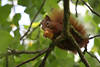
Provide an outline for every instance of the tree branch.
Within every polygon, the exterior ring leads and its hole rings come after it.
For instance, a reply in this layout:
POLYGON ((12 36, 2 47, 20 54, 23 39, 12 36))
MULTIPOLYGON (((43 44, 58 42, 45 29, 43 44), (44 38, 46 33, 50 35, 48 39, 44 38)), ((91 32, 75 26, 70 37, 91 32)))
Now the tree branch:
POLYGON ((82 61, 85 65, 86 67, 90 67, 89 63, 88 62, 85 58, 82 52, 83 51, 81 51, 79 46, 75 40, 72 36, 73 35, 69 35, 68 37, 69 39, 73 44, 73 45, 76 49, 77 50, 80 57, 82 61))
POLYGON ((42 55, 47 52, 48 49, 44 49, 46 50, 42 50, 41 53, 40 53, 36 56, 35 57, 25 61, 17 65, 16 67, 19 67, 29 62, 33 61, 42 55))
POLYGON ((73 37, 69 30, 70 30, 70 26, 69 21, 68 23, 70 13, 69 10, 69 0, 63 0, 64 4, 64 28, 63 32, 67 39, 72 42, 73 47, 75 47, 78 52, 79 55, 82 61, 86 66, 86 67, 90 67, 90 66, 84 56, 80 49, 79 45, 78 44, 73 37), (67 29, 67 30, 66 31, 66 29, 67 29))
POLYGON ((28 34, 32 26, 32 24, 35 20, 40 12, 46 1, 47 0, 43 0, 43 1, 39 9, 32 20, 30 25, 27 31, 20 39, 21 40, 28 34))
POLYGON ((35 54, 40 53, 44 50, 46 50, 46 49, 34 51, 18 51, 10 49, 8 50, 10 50, 7 55, 14 55, 27 54, 35 54))
POLYGON ((92 9, 84 0, 80 0, 90 9, 90 11, 99 17, 100 17, 100 14, 99 14, 92 9))
POLYGON ((100 37, 100 34, 99 34, 97 35, 96 35, 92 37, 88 38, 90 39, 97 38, 95 37, 100 37))
POLYGON ((28 54, 38 54, 42 52, 42 51, 48 49, 46 48, 42 50, 32 51, 19 51, 11 49, 8 49, 8 51, 5 55, 4 53, 1 57, 0 55, 0 59, 1 58, 6 56, 15 55, 28 54))
POLYGON ((100 63, 99 59, 94 55, 91 53, 87 51, 87 52, 90 56, 94 58, 100 63))
POLYGON ((64 9, 64 13, 63 26, 63 34, 66 35, 69 33, 69 19, 70 13, 69 4, 69 0, 63 0, 64 5, 63 3, 64 9))
POLYGON ((46 60, 53 49, 54 49, 55 45, 54 43, 51 43, 48 50, 47 51, 45 56, 44 57, 44 58, 39 66, 40 67, 45 67, 45 64, 46 60))
POLYGON ((87 53, 88 54, 95 59, 100 63, 99 59, 93 54, 87 51, 87 47, 85 47, 84 54, 87 53))
POLYGON ((78 17, 77 7, 78 3, 79 0, 76 1, 75 9, 76 13, 76 17, 78 17))

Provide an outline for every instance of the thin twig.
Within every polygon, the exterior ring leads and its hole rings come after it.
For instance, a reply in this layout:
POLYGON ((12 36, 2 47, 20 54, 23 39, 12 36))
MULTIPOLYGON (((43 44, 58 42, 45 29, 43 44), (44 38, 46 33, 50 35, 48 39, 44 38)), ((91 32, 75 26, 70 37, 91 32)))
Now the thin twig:
POLYGON ((99 59, 93 54, 87 51, 87 47, 85 47, 85 49, 83 53, 85 53, 83 54, 87 53, 92 57, 94 58, 100 63, 99 59))
POLYGON ((46 56, 45 54, 44 58, 39 66, 40 67, 45 67, 45 64, 46 60, 53 49, 54 49, 55 45, 52 43, 51 43, 47 52, 46 51, 46 56))
POLYGON ((80 0, 90 9, 90 11, 99 17, 100 17, 100 14, 99 14, 92 9, 84 0, 80 0))
POLYGON ((100 37, 100 34, 96 35, 92 37, 89 38, 89 40, 97 37, 100 37))
MULTIPOLYGON (((87 47, 86 45, 84 52, 83 50, 83 54, 84 56, 87 51, 87 47)), ((81 62, 81 59, 78 61, 81 62)))
MULTIPOLYGON (((41 24, 39 24, 39 25, 32 29, 32 31, 28 32, 30 33, 26 35, 26 38, 28 38, 32 33, 33 32, 39 27, 40 27, 41 24)), ((22 45, 24 45, 24 43, 25 39, 22 40, 22 45)))
POLYGON ((40 12, 46 1, 47 0, 43 0, 43 1, 39 9, 32 20, 30 25, 27 31, 20 39, 21 40, 28 34, 32 26, 32 24, 35 20, 40 12))
POLYGON ((14 55, 27 54, 35 54, 40 53, 44 50, 46 49, 34 51, 18 51, 9 49, 11 50, 8 52, 8 55, 14 55))
POLYGON ((87 46, 85 46, 85 49, 83 53, 84 55, 87 51, 87 46))
POLYGON ((76 17, 78 17, 77 7, 78 3, 79 0, 76 1, 75 9, 76 13, 76 17))
POLYGON ((39 66, 40 67, 45 67, 45 64, 46 60, 48 57, 50 53, 50 50, 49 52, 47 51, 45 56, 44 57, 44 58, 39 66))
POLYGON ((87 51, 87 52, 90 56, 94 58, 100 63, 99 59, 94 55, 91 53, 87 51))
POLYGON ((46 53, 47 49, 43 50, 41 50, 43 51, 36 56, 35 57, 25 61, 17 65, 16 67, 19 67, 29 62, 33 61, 45 53, 46 53))

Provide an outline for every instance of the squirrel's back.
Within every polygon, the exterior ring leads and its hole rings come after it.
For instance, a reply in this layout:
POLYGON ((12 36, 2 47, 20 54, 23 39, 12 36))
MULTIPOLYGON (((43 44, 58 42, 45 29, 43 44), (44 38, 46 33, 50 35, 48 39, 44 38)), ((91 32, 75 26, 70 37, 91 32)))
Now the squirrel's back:
MULTIPOLYGON (((51 20, 58 23, 62 23, 63 24, 64 11, 60 9, 53 9, 50 14, 50 16, 49 16, 51 20)), ((70 15, 69 21, 72 25, 81 35, 86 36, 87 36, 86 30, 85 30, 83 25, 78 23, 79 22, 75 20, 77 19, 75 19, 71 16, 70 15)))

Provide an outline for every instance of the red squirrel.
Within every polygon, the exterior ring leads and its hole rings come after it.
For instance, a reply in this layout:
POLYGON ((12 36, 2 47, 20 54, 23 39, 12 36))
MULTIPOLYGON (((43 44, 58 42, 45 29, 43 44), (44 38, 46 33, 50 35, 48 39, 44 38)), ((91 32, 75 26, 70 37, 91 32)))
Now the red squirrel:
MULTIPOLYGON (((63 23, 64 11, 60 9, 53 9, 49 15, 45 15, 47 16, 42 20, 41 25, 42 23, 42 28, 44 31, 44 36, 52 40, 53 40, 61 34, 63 29, 63 23)), ((79 21, 76 21, 71 15, 69 18, 69 22, 79 34, 83 36, 85 38, 82 39, 75 34, 74 34, 72 29, 70 27, 70 32, 78 44, 80 48, 88 46, 87 45, 87 44, 89 41, 86 31, 84 28, 85 27, 77 22, 79 21)), ((60 43, 56 45, 58 46, 56 47, 62 48, 60 49, 68 50, 74 53, 77 53, 77 51, 70 41, 69 40, 65 40, 60 43)))

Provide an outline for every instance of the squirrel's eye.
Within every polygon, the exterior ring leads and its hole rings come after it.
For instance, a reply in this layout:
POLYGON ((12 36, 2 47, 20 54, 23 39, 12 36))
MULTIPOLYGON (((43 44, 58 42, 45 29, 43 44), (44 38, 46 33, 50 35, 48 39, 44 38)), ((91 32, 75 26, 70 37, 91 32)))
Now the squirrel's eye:
POLYGON ((46 22, 47 28, 49 25, 49 21, 46 22))

